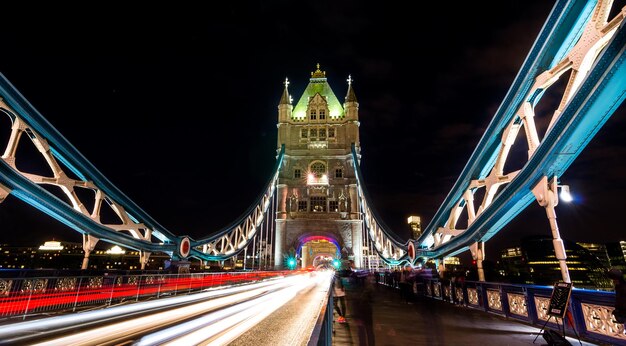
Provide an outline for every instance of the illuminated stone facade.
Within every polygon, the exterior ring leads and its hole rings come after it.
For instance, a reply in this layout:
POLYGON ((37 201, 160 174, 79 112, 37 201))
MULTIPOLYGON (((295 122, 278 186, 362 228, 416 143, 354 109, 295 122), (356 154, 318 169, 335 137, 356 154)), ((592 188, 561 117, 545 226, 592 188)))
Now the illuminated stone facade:
MULTIPOLYGON (((317 70, 311 73, 310 81, 294 108, 289 92, 287 79, 278 108, 278 148, 285 145, 285 156, 277 187, 277 204, 275 250, 275 267, 282 268, 285 255, 293 251, 302 255, 301 248, 307 249, 307 239, 324 239, 339 246, 335 254, 343 260, 353 260, 357 268, 362 266, 362 229, 357 194, 357 183, 354 170, 351 150, 353 143, 358 155, 360 151, 359 136, 358 105, 350 78, 348 80, 347 92, 343 106, 338 100, 327 81, 325 72, 321 71, 318 64, 317 70)), ((300 265, 304 267, 311 265, 315 259, 310 256, 300 256, 300 265)))

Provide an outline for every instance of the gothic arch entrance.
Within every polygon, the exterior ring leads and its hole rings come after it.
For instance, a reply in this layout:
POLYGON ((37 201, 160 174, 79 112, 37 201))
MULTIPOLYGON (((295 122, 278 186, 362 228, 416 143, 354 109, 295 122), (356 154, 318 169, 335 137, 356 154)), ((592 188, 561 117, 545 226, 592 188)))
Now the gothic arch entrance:
POLYGON ((297 256, 300 260, 302 268, 316 267, 322 264, 326 261, 338 258, 341 258, 341 247, 339 242, 334 237, 326 235, 306 235, 299 238, 299 244, 297 252, 297 256))

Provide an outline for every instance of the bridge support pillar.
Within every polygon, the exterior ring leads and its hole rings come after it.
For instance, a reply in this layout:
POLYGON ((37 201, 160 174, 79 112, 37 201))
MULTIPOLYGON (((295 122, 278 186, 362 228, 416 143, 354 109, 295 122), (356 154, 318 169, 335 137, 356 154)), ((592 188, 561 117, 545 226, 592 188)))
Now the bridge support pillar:
POLYGON ((353 259, 355 268, 361 269, 363 266, 363 235, 362 226, 361 222, 353 222, 351 226, 352 245, 353 259))
POLYGON ((283 249, 286 242, 286 224, 285 220, 281 219, 277 219, 275 227, 274 252, 274 266, 275 270, 283 269, 283 249))
POLYGON ((563 281, 567 283, 571 283, 569 272, 566 262, 566 253, 563 242, 560 236, 560 233, 556 219, 556 215, 555 206, 558 205, 558 189, 557 178, 555 175, 549 183, 547 176, 544 176, 538 184, 534 187, 532 191, 536 198, 539 204, 545 208, 552 233, 553 239, 553 245, 556 258, 558 259, 563 281))
POLYGON ((309 247, 305 245, 303 245, 301 249, 301 268, 303 268, 303 269, 307 267, 309 261, 309 247))
POLYGON ((151 254, 151 252, 144 251, 140 251, 139 259, 140 261, 141 269, 144 270, 147 264, 148 263, 149 257, 151 254))
POLYGON ((0 203, 2 203, 10 193, 11 191, 12 190, 2 184, 0 184, 0 203))
POLYGON ((81 268, 83 270, 88 268, 89 257, 91 252, 92 252, 99 239, 91 235, 87 234, 83 234, 83 249, 85 253, 81 268))
POLYGON ((442 276, 443 278, 444 273, 446 270, 445 266, 445 262, 443 258, 441 259, 437 259, 436 261, 438 265, 438 272, 441 278, 442 276))
POLYGON ((484 242, 477 242, 470 245, 470 249, 473 259, 476 260, 479 281, 486 282, 483 265, 483 261, 485 258, 485 251, 484 242))

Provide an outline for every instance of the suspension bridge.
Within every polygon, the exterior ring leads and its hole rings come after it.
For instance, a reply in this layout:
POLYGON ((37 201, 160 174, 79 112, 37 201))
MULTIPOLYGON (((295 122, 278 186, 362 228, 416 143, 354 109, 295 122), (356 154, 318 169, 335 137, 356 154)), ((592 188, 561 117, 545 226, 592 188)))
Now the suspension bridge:
POLYGON ((376 202, 368 196, 367 185, 360 170, 359 105, 352 79, 348 78, 344 101, 340 102, 328 83, 326 73, 317 65, 304 92, 295 102, 286 79, 278 106, 277 139, 274 170, 262 192, 242 216, 223 229, 208 232, 205 237, 195 238, 167 229, 115 186, 53 126, 54 120, 47 120, 4 76, 0 76, 0 111, 11 119, 11 128, 0 162, 0 202, 8 198, 17 198, 82 234, 84 255, 82 268, 87 268, 90 254, 100 240, 139 251, 142 269, 153 253, 166 253, 175 261, 194 259, 205 261, 222 261, 244 253, 262 254, 275 270, 286 269, 286 258, 293 258, 300 267, 316 266, 326 259, 347 258, 359 269, 385 266, 401 266, 433 259, 445 271, 443 258, 469 251, 477 262, 479 281, 485 281, 482 265, 485 255, 485 244, 524 209, 535 202, 545 209, 563 281, 570 282, 565 250, 556 219, 557 193, 560 187, 560 178, 621 104, 625 97, 626 85, 624 10, 609 18, 612 1, 557 1, 509 89, 464 168, 429 224, 413 239, 399 239, 395 232, 387 227, 376 212, 376 202), (51 175, 21 170, 17 163, 22 145, 34 145, 47 164, 51 175), (567 83, 555 107, 546 110, 543 97, 557 81, 566 79, 567 83), (528 153, 523 162, 511 162, 511 152, 521 147, 528 153), (105 209, 115 220, 104 219, 105 209))

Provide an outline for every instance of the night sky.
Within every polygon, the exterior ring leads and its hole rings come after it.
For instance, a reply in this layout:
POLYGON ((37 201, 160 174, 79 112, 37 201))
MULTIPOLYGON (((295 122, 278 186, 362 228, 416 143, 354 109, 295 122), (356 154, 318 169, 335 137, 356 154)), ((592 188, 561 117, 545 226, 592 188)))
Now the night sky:
MULTIPOLYGON (((460 174, 515 77, 554 3, 550 1, 520 1, 441 3, 446 10, 415 10, 416 3, 353 1, 332 2, 258 2, 197 6, 172 4, 135 9, 123 7, 83 8, 53 8, 14 12, 2 23, 0 71, 68 140, 112 182, 144 210, 173 233, 197 238, 214 233, 240 216, 259 195, 270 176, 275 162, 277 109, 285 77, 291 81, 289 88, 295 104, 309 82, 310 74, 319 62, 339 100, 343 101, 347 88, 346 78, 351 74, 360 109, 363 180, 384 223, 404 239, 409 239, 408 215, 420 215, 426 227, 460 174)), ((576 241, 608 242, 623 239, 620 219, 626 187, 624 160, 626 145, 621 133, 626 129, 625 106, 621 106, 561 178, 561 183, 569 184, 576 199, 571 205, 559 204, 557 212, 562 237, 576 241)), ((50 238, 80 242, 81 235, 11 196, 0 207, 0 243, 40 243, 50 238)), ((494 259, 502 247, 518 245, 520 237, 531 234, 551 235, 544 209, 534 202, 486 245, 487 258, 494 259)), ((7 117, 0 117, 0 138, 4 147, 10 124, 7 117)))

